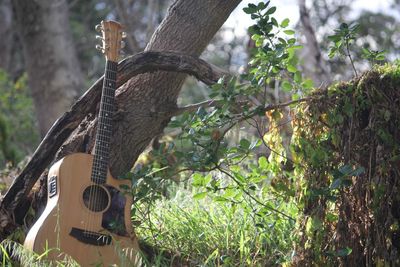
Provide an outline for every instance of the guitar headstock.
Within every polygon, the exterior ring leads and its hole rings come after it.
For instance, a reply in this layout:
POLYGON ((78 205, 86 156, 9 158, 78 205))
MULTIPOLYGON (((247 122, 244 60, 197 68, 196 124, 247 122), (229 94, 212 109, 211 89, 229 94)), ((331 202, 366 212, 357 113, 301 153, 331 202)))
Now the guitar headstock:
POLYGON ((110 21, 101 21, 101 24, 96 25, 96 31, 102 32, 102 36, 95 36, 102 41, 102 45, 96 45, 96 48, 101 51, 105 56, 107 60, 117 62, 119 57, 120 51, 125 45, 124 41, 122 41, 126 34, 121 30, 123 29, 122 25, 117 22, 109 20, 110 21))

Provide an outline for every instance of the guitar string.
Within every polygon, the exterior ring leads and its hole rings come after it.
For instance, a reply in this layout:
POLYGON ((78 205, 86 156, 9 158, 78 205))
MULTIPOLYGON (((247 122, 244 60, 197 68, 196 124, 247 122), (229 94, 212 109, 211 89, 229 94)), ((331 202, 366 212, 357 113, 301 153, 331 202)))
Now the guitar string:
MULTIPOLYGON (((105 123, 103 117, 104 113, 110 112, 109 111, 106 105, 101 105, 101 109, 99 113, 99 120, 98 129, 96 134, 95 153, 93 164, 93 173, 92 177, 94 181, 91 181, 95 184, 90 187, 89 202, 89 207, 93 210, 89 212, 91 216, 90 215, 88 222, 88 228, 92 230, 93 224, 93 219, 95 216, 95 212, 99 211, 101 205, 99 201, 100 195, 100 189, 99 185, 103 181, 105 181, 106 173, 104 173, 104 167, 101 161, 104 156, 104 150, 105 148, 101 145, 106 137, 103 129, 100 127, 105 123)), ((102 96, 102 103, 104 103, 103 98, 102 96)))
POLYGON ((104 170, 103 169, 102 164, 99 160, 103 156, 104 152, 101 144, 104 137, 102 133, 103 129, 101 128, 104 123, 104 113, 109 111, 107 107, 105 100, 106 90, 107 86, 107 82, 109 74, 109 67, 108 61, 106 65, 106 70, 103 85, 101 104, 99 114, 99 118, 98 127, 96 135, 95 151, 94 162, 93 177, 95 185, 90 188, 89 205, 93 211, 91 210, 88 224, 90 229, 92 229, 92 225, 96 210, 97 212, 99 208, 99 200, 98 202, 99 194, 99 185, 100 181, 105 178, 107 174, 103 174, 104 170))
MULTIPOLYGON (((89 191, 89 206, 96 212, 90 212, 90 216, 89 216, 86 229, 92 229, 94 221, 95 213, 100 211, 104 203, 100 203, 102 196, 100 193, 102 189, 98 184, 101 182, 105 183, 107 176, 107 174, 110 149, 109 143, 111 138, 111 130, 112 116, 110 116, 115 108, 114 102, 115 94, 115 89, 116 77, 116 69, 117 63, 107 62, 102 93, 101 103, 100 107, 98 129, 96 134, 95 149, 95 154, 93 162, 91 178, 95 180, 94 182, 96 185, 91 186, 89 191), (104 129, 101 128, 102 125, 104 129)), ((86 235, 91 235, 90 232, 86 235)))

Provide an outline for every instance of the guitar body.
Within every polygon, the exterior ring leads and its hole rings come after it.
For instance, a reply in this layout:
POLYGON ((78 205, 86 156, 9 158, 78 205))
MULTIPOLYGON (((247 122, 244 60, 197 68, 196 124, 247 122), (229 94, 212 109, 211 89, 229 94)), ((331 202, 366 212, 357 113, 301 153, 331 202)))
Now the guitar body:
POLYGON ((139 250, 137 239, 132 229, 130 221, 130 213, 132 198, 123 193, 120 186, 129 188, 129 183, 114 179, 107 170, 106 183, 99 185, 91 181, 93 158, 92 154, 76 153, 65 157, 53 165, 49 172, 48 181, 48 201, 44 212, 28 233, 24 246, 40 254, 47 249, 58 248, 49 252, 49 258, 55 260, 62 260, 65 254, 69 255, 82 266, 133 266, 137 265, 136 255, 139 250), (94 201, 89 199, 95 195, 94 201))

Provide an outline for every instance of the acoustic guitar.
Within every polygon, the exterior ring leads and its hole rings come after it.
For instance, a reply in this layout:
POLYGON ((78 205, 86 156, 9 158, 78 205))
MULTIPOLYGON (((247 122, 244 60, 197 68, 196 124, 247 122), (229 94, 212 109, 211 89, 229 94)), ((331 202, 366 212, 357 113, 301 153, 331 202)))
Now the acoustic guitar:
POLYGON ((58 161, 50 168, 48 176, 48 195, 47 204, 43 213, 30 230, 26 238, 24 246, 40 254, 49 249, 49 259, 54 260, 62 260, 66 254, 70 256, 82 266, 134 266, 138 264, 136 260, 139 249, 137 239, 131 226, 130 215, 132 198, 123 193, 123 188, 130 188, 130 183, 125 180, 118 180, 113 178, 108 169, 110 153, 110 143, 112 132, 112 120, 115 108, 114 102, 117 74, 117 62, 123 36, 122 28, 119 23, 112 21, 103 21, 95 27, 102 32, 102 46, 97 47, 105 53, 106 62, 95 144, 95 151, 94 155, 79 153, 69 155, 58 161))

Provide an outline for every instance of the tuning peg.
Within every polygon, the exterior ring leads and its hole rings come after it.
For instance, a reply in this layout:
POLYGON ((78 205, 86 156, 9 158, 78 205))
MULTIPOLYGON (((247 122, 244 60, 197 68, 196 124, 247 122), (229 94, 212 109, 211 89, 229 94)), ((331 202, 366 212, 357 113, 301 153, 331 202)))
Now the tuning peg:
POLYGON ((102 25, 98 24, 95 26, 95 30, 98 32, 101 32, 103 28, 102 29, 102 25))
POLYGON ((121 41, 121 49, 125 48, 126 44, 124 41, 121 41))
POLYGON ((98 39, 102 41, 104 40, 102 36, 96 35, 96 39, 98 39))
POLYGON ((121 36, 122 38, 126 38, 127 37, 127 33, 125 32, 121 32, 121 36))
POLYGON ((103 52, 104 50, 102 46, 98 44, 94 47, 96 47, 96 49, 103 52))

